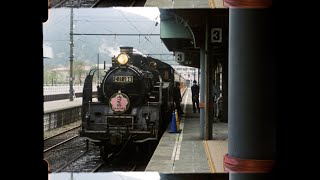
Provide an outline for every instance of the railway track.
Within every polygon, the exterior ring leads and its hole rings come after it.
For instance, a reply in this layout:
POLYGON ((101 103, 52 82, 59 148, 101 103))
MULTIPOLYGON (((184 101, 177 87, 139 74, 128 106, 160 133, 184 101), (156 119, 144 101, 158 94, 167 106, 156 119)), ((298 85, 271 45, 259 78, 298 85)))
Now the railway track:
POLYGON ((72 137, 61 142, 49 147, 50 148, 45 149, 44 152, 46 152, 54 148, 66 143, 80 136, 78 135, 76 135, 72 137))
POLYGON ((93 142, 89 142, 87 138, 79 137, 78 133, 80 126, 70 129, 70 130, 46 139, 44 141, 44 157, 49 163, 50 168, 50 172, 99 172, 122 171, 144 171, 144 170, 148 162, 137 157, 145 152, 136 152, 132 154, 133 147, 125 148, 118 152, 109 154, 104 161, 101 157, 99 146, 95 146, 93 142))
POLYGON ((79 133, 78 133, 80 126, 78 126, 59 134, 53 136, 44 140, 44 152, 46 152, 64 144, 78 137, 79 137, 79 133))
POLYGON ((122 1, 116 0, 63 0, 59 2, 54 4, 52 2, 51 7, 54 8, 72 7, 79 8, 88 8, 107 7, 112 7, 116 6, 127 7, 133 7, 138 6, 143 7, 146 1, 147 0, 120 0, 122 1))
POLYGON ((93 7, 110 7, 115 6, 130 7, 134 7, 137 1, 138 0, 126 0, 122 1, 112 0, 101 0, 93 7))
POLYGON ((88 150, 78 155, 54 171, 55 173, 58 172, 95 172, 97 171, 103 166, 104 162, 100 157, 99 154, 100 153, 98 148, 94 146, 88 149, 88 150))
MULTIPOLYGON (((87 147, 85 151, 80 151, 74 152, 76 151, 70 151, 71 155, 64 155, 67 156, 74 156, 71 158, 69 158, 58 166, 56 166, 52 172, 56 173, 59 172, 101 172, 124 171, 144 171, 148 161, 139 158, 138 159, 139 155, 130 153, 130 149, 126 150, 123 154, 114 156, 110 154, 107 157, 107 159, 103 159, 100 155, 100 150, 98 146, 91 146, 87 147)), ((59 159, 64 159, 64 157, 59 157, 59 159)), ((144 152, 139 152, 142 153, 144 152)))
POLYGON ((59 3, 52 6, 54 8, 70 7, 74 6, 73 7, 77 8, 81 7, 82 8, 90 8, 94 7, 97 3, 100 3, 98 2, 102 0, 64 0, 59 3))

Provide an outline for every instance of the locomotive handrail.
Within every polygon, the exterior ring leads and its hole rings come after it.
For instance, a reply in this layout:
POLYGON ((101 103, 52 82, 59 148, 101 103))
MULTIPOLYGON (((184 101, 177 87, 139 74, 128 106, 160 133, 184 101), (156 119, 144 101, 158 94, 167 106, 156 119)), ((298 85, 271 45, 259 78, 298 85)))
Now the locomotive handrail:
POLYGON ((161 76, 159 75, 160 84, 159 87, 159 103, 161 106, 162 102, 162 89, 163 85, 161 76))

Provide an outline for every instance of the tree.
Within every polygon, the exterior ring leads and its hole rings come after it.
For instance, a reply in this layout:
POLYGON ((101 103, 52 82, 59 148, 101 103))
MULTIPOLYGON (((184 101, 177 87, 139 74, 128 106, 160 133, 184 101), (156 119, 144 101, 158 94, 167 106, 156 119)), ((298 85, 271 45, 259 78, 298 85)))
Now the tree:
POLYGON ((47 85, 49 84, 54 85, 54 84, 58 84, 62 83, 62 79, 61 79, 62 77, 60 73, 52 66, 53 67, 45 68, 44 67, 43 76, 44 74, 43 79, 43 83, 47 85))
POLYGON ((84 61, 78 60, 74 60, 73 66, 74 66, 73 68, 75 80, 79 82, 79 85, 82 85, 82 79, 83 79, 86 72, 85 66, 86 68, 86 62, 84 61))
POLYGON ((50 84, 50 78, 51 80, 50 76, 51 70, 50 70, 47 68, 45 68, 43 72, 43 76, 44 74, 43 79, 43 84, 50 84))
POLYGON ((55 83, 56 84, 60 83, 60 77, 61 77, 57 71, 52 70, 51 75, 51 81, 52 87, 55 83))

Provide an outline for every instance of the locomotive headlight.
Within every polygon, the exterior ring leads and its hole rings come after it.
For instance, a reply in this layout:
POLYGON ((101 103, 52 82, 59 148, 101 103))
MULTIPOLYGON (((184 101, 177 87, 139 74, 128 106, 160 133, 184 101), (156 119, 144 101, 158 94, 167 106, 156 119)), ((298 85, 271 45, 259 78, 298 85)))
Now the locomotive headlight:
POLYGON ((117 58, 117 62, 122 65, 125 65, 128 61, 129 58, 127 54, 123 53, 122 53, 118 55, 117 58))
POLYGON ((153 61, 152 60, 149 64, 149 67, 153 70, 155 70, 157 67, 157 63, 153 61))

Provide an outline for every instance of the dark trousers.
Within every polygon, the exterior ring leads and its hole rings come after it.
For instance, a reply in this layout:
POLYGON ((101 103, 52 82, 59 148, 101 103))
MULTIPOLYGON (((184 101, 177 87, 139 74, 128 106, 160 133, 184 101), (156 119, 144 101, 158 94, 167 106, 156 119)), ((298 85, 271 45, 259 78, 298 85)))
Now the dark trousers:
POLYGON ((177 102, 176 100, 175 105, 176 103, 176 107, 178 114, 183 114, 183 111, 180 104, 180 101, 177 102))
POLYGON ((194 99, 192 99, 193 109, 194 114, 196 111, 197 108, 199 113, 200 112, 199 103, 199 99, 192 98, 194 99))

